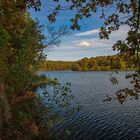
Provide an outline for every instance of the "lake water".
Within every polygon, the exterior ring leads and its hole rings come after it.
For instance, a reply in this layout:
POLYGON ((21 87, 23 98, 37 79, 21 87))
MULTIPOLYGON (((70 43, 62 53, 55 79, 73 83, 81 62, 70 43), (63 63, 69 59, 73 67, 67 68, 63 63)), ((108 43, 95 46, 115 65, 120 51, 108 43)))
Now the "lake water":
POLYGON ((119 140, 140 140, 140 101, 135 99, 131 100, 127 100, 122 106, 116 99, 110 102, 103 102, 107 94, 114 96, 116 91, 120 88, 124 87, 129 86, 128 82, 125 79, 126 72, 120 72, 118 76, 119 84, 115 85, 115 86, 111 84, 110 79, 110 72, 81 72, 62 71, 52 72, 41 72, 50 77, 59 79, 61 83, 70 82, 71 86, 72 94, 75 96, 74 101, 79 103, 82 107, 81 111, 70 117, 64 118, 64 122, 54 127, 53 128, 52 132, 56 135, 62 140, 119 140))

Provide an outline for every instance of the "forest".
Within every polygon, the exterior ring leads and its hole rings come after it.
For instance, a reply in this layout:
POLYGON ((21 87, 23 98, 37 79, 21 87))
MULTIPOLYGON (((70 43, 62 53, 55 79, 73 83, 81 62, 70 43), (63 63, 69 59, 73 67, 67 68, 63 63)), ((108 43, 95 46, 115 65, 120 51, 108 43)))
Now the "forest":
POLYGON ((100 56, 88 58, 86 57, 80 60, 76 61, 50 61, 48 60, 44 61, 40 68, 40 70, 56 71, 63 70, 81 71, 108 71, 116 69, 117 70, 136 70, 136 67, 133 63, 132 65, 132 61, 129 57, 129 60, 128 58, 116 55, 112 55, 114 56, 100 56))

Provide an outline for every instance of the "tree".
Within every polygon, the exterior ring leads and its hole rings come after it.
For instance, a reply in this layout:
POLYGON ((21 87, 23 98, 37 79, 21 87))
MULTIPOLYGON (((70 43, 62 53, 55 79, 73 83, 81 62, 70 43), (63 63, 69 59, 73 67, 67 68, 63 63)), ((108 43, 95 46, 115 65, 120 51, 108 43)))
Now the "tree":
POLYGON ((88 69, 88 58, 86 57, 82 59, 78 62, 80 66, 82 71, 87 71, 88 69))
POLYGON ((79 71, 81 69, 78 63, 73 63, 72 68, 70 68, 74 71, 79 71))
POLYGON ((43 138, 42 129, 43 129, 40 123, 41 118, 39 109, 40 105, 37 95, 33 92, 35 87, 44 83, 50 82, 46 77, 37 75, 37 71, 40 65, 46 56, 44 53, 47 47, 52 46, 58 45, 60 42, 60 38, 68 31, 63 27, 56 31, 53 28, 50 33, 54 32, 56 37, 46 41, 46 36, 42 32, 42 28, 37 20, 33 20, 27 11, 27 8, 31 6, 38 10, 39 6, 39 1, 27 0, 19 0, 21 1, 13 0, 1 0, 0 3, 0 64, 0 139, 10 139, 11 135, 13 136, 13 139, 32 139, 37 138, 41 135, 43 138))

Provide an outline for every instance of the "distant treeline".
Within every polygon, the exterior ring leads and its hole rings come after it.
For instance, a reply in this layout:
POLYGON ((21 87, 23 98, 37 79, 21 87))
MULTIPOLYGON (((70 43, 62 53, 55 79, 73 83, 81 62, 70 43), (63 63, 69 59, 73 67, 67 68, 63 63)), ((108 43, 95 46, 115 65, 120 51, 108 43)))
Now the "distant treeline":
POLYGON ((46 61, 42 64, 40 69, 43 70, 55 71, 60 70, 65 70, 82 71, 104 71, 116 69, 121 70, 130 70, 135 69, 135 65, 131 63, 131 58, 119 56, 118 55, 114 55, 112 56, 101 56, 88 58, 86 57, 80 60, 74 62, 70 61, 46 61))

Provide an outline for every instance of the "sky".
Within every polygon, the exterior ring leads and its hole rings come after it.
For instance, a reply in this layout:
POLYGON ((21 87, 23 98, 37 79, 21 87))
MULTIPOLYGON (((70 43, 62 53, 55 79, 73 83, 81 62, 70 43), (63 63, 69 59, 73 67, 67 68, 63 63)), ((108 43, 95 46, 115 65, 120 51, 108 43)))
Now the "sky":
MULTIPOLYGON (((73 24, 69 20, 74 16, 75 12, 76 11, 67 12, 69 11, 62 11, 57 17, 57 18, 56 22, 52 24, 56 29, 60 27, 61 26, 67 26, 71 33, 68 35, 61 38, 61 44, 50 51, 46 52, 47 54, 47 58, 48 60, 52 60, 59 61, 57 60, 66 61, 71 61, 80 60, 81 58, 88 57, 88 58, 93 57, 107 55, 112 55, 117 53, 112 50, 112 46, 117 40, 124 39, 125 39, 127 33, 128 27, 126 26, 122 26, 121 25, 120 30, 112 32, 110 36, 109 40, 103 40, 99 39, 99 29, 103 24, 103 20, 100 19, 101 11, 99 8, 96 13, 93 13, 91 17, 87 19, 83 19, 80 23, 81 27, 80 31, 74 31, 70 30, 70 26, 73 24)), ((52 2, 52 0, 42 0, 42 4, 41 11, 37 12, 32 9, 30 9, 31 16, 35 19, 36 18, 41 22, 39 23, 45 27, 50 23, 47 19, 47 17, 48 13, 53 9, 51 8, 55 6, 55 2, 52 2)), ((106 14, 110 14, 112 11, 111 7, 105 10, 106 14)), ((47 37, 47 32, 48 31, 44 30, 44 33, 47 37)))

